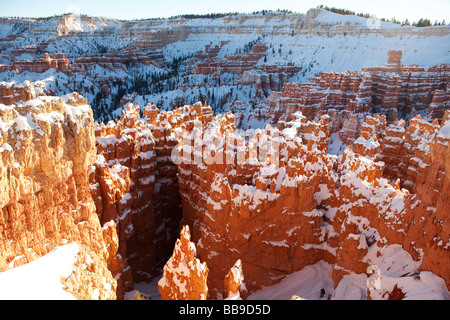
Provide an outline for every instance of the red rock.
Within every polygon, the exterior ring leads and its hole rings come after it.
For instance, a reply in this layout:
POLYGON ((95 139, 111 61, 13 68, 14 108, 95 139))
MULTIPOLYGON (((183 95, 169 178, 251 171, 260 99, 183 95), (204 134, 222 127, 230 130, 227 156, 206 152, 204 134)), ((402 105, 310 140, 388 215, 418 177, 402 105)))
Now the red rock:
POLYGON ((164 267, 163 277, 158 281, 158 289, 161 295, 162 300, 206 300, 208 292, 208 288, 206 282, 208 275, 208 268, 205 262, 201 263, 196 257, 196 251, 195 244, 191 240, 189 226, 183 226, 180 233, 180 237, 176 242, 173 254, 164 267))
POLYGON ((446 64, 432 67, 427 70, 413 66, 401 66, 401 51, 391 50, 388 55, 388 64, 378 67, 372 67, 364 68, 360 71, 348 71, 344 73, 322 73, 312 78, 309 83, 286 83, 283 87, 281 93, 272 91, 266 101, 258 106, 258 112, 248 118, 255 118, 258 114, 263 114, 266 120, 274 125, 280 120, 285 121, 291 114, 300 110, 307 120, 317 120, 321 115, 328 114, 330 118, 330 133, 339 132, 340 139, 346 144, 350 144, 358 138, 360 128, 366 116, 376 112, 386 117, 387 124, 391 124, 400 118, 404 118, 423 110, 428 112, 429 117, 441 119, 449 101, 445 87, 448 80, 446 64))
POLYGON ((389 50, 388 55, 388 64, 392 64, 401 65, 402 50, 389 50))
MULTIPOLYGON (((332 161, 324 152, 321 141, 327 139, 327 135, 321 129, 327 128, 327 117, 323 118, 319 123, 303 122, 301 114, 297 115, 292 122, 283 123, 284 131, 273 128, 258 131, 248 143, 234 136, 234 131, 220 130, 221 124, 213 121, 203 130, 204 134, 210 132, 220 133, 217 143, 221 145, 222 134, 227 133, 223 148, 217 152, 228 152, 227 157, 232 160, 221 167, 205 158, 199 163, 181 163, 179 169, 179 185, 183 203, 183 224, 191 225, 193 239, 197 241, 199 254, 206 262, 210 269, 208 284, 210 296, 215 299, 225 290, 223 280, 228 271, 224 266, 233 264, 237 259, 241 259, 246 275, 246 285, 250 292, 264 285, 273 284, 284 275, 321 259, 333 259, 321 250, 310 249, 323 243, 324 239, 320 227, 323 220, 323 213, 316 209, 316 202, 324 203, 333 199, 314 197, 315 192, 330 185, 330 191, 335 180, 327 174, 332 161), (284 159, 275 159, 271 147, 278 147, 284 159), (266 221, 276 221, 278 223, 268 226, 266 221), (236 152, 233 146, 239 146, 241 152, 236 152), (298 138, 304 139, 305 145, 298 138), (273 163, 273 168, 266 167, 273 163)), ((209 143, 205 148, 211 148, 209 143)))
POLYGON ((242 264, 240 260, 237 260, 233 267, 229 271, 226 276, 224 280, 224 286, 226 291, 225 296, 226 299, 245 299, 247 295, 246 287, 244 281, 244 277, 242 269, 242 264))
POLYGON ((9 84, 7 83, 0 85, 0 103, 7 105, 19 104, 36 98, 36 92, 35 87, 36 85, 26 81, 22 84, 9 84))
POLYGON ((90 273, 80 272, 83 285, 69 291, 79 298, 96 298, 92 291, 97 290, 100 298, 116 299, 116 281, 108 268, 107 260, 115 258, 115 248, 105 244, 108 239, 99 222, 89 187, 88 173, 95 159, 96 154, 93 116, 90 107, 86 105, 86 100, 76 93, 64 100, 57 97, 36 98, 30 105, 17 102, 18 106, 0 106, 0 115, 2 125, 0 129, 0 167, 3 168, 0 178, 1 191, 0 196, 0 272, 32 261, 46 254, 55 247, 75 241, 81 249, 84 256, 79 263, 89 264, 90 273), (92 286, 86 288, 86 282, 92 286), (93 263, 86 263, 90 258, 93 263))

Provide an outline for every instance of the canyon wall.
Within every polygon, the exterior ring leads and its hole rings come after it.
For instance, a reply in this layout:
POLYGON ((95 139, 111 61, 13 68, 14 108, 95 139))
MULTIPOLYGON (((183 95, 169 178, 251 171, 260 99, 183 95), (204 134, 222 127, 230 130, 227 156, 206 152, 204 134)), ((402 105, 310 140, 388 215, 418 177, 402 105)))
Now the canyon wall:
POLYGON ((182 214, 181 199, 178 193, 177 168, 171 157, 172 150, 177 144, 177 131, 193 125, 194 121, 206 122, 212 119, 212 109, 199 104, 183 107, 170 112, 159 111, 154 105, 144 106, 141 118, 139 108, 130 104, 124 111, 120 120, 97 124, 95 131, 98 154, 90 172, 90 185, 99 218, 103 224, 113 220, 117 230, 120 255, 125 261, 117 267, 125 291, 131 290, 133 282, 149 281, 156 276, 168 258, 175 243, 182 214))
POLYGON ((74 241, 90 252, 95 252, 96 261, 109 276, 114 292, 110 298, 123 298, 124 292, 132 290, 134 282, 148 281, 156 276, 166 261, 175 242, 181 217, 181 200, 178 195, 177 168, 171 158, 171 150, 177 143, 173 131, 181 126, 192 125, 193 121, 209 121, 212 117, 212 110, 201 105, 187 106, 174 112, 164 113, 150 105, 144 108, 142 118, 138 107, 128 106, 120 119, 106 124, 93 122, 91 109, 84 98, 76 93, 62 97, 48 97, 33 84, 27 82, 22 85, 8 84, 0 86, 2 101, 11 105, 1 105, 1 119, 2 191, 2 257, 0 265, 2 271, 24 264, 44 255, 57 246, 74 241))
POLYGON ((0 198, 0 270, 4 271, 30 262, 46 254, 55 247, 74 242, 78 244, 84 258, 80 258, 80 265, 89 255, 92 287, 72 291, 76 296, 86 298, 104 298, 115 299, 117 283, 108 269, 107 259, 114 259, 117 253, 113 245, 104 241, 110 231, 107 226, 102 226, 99 222, 89 187, 88 172, 96 157, 94 126, 92 111, 84 98, 75 93, 61 97, 38 97, 16 105, 0 105, 0 183, 1 187, 0 198))
MULTIPOLYGON (((1 218, 0 271, 24 264, 44 255, 54 248, 75 241, 82 249, 82 257, 93 257, 97 276, 105 277, 105 284, 94 281, 103 298, 122 298, 135 282, 150 281, 169 259, 181 225, 189 226, 199 259, 208 265, 207 293, 203 292, 203 298, 236 297, 243 279, 234 275, 244 272, 249 293, 278 282, 287 275, 322 260, 333 265, 333 279, 336 289, 345 277, 355 273, 368 276, 374 255, 383 256, 388 248, 398 244, 426 269, 442 277, 448 288, 450 276, 447 269, 449 229, 447 216, 449 211, 449 123, 448 64, 427 68, 401 65, 402 51, 389 51, 387 64, 358 71, 322 73, 303 84, 285 81, 301 69, 288 62, 276 65, 261 63, 269 49, 264 43, 254 42, 247 53, 222 54, 227 44, 200 46, 205 49, 184 62, 189 77, 206 76, 220 82, 221 74, 232 74, 238 86, 249 86, 260 99, 271 91, 269 98, 249 109, 231 96, 230 112, 214 116, 211 107, 198 103, 164 111, 151 104, 141 108, 130 103, 138 93, 123 97, 120 119, 106 123, 95 123, 86 99, 75 93, 60 97, 46 96, 43 82, 1 83, 0 90, 1 218), (348 146, 339 156, 329 154, 330 136, 335 133, 348 146), (236 129, 246 120, 247 125, 263 118, 263 129, 243 132, 236 129)), ((126 65, 139 65, 140 60, 128 60, 127 56, 109 53, 80 56, 72 64, 64 53, 45 54, 35 61, 14 63, 17 70, 43 74, 51 69, 70 75, 92 71, 99 65, 110 70, 127 71, 126 65)), ((156 54, 142 63, 155 66, 162 63, 162 48, 188 36, 186 26, 164 36, 145 40, 158 22, 146 21, 127 31, 128 36, 138 34, 142 42, 131 49, 141 52, 146 46, 156 54)), ((41 52, 43 46, 16 51, 17 56, 41 52)), ((191 247, 186 230, 181 235, 183 247, 191 247)), ((58 37, 73 32, 62 25, 58 37)), ((93 292, 82 292, 76 297, 92 297, 93 292)), ((102 79, 102 90, 109 95, 109 88, 102 79)), ((358 32, 344 25, 342 30, 358 32)), ((186 104, 183 96, 176 105, 186 104)), ((193 86, 206 87, 206 83, 197 83, 193 86)))
MULTIPOLYGON (((400 61, 396 59, 396 63, 389 63, 381 67, 364 68, 360 71, 350 71, 343 73, 322 73, 314 77, 307 83, 286 83, 281 92, 272 92, 268 99, 257 106, 257 111, 249 114, 249 119, 259 117, 262 113, 267 122, 274 124, 280 120, 285 120, 296 111, 301 111, 308 120, 318 119, 322 115, 327 114, 331 117, 330 133, 339 132, 339 138, 348 145, 358 138, 360 128, 366 116, 375 113, 379 113, 385 116, 388 125, 399 119, 409 120, 418 113, 432 120, 436 117, 440 123, 445 110, 449 108, 448 86, 450 79, 448 75, 448 65, 440 65, 431 67, 427 70, 412 66, 401 66, 400 61)), ((388 61, 393 54, 398 51, 390 51, 388 61)))
MULTIPOLYGON (((57 96, 75 91, 83 95, 92 107, 95 120, 106 122, 111 119, 119 118, 127 102, 143 105, 151 100, 159 109, 168 110, 198 101, 208 102, 216 113, 230 110, 238 105, 245 106, 245 113, 254 112, 255 124, 264 121, 266 113, 258 106, 272 93, 274 102, 284 86, 288 90, 279 96, 287 100, 275 116, 273 126, 286 108, 289 116, 295 103, 287 91, 306 90, 284 85, 290 81, 301 83, 320 72, 355 70, 381 64, 390 49, 403 53, 391 54, 390 73, 401 71, 400 58, 408 65, 415 64, 427 70, 430 66, 448 63, 450 30, 448 26, 419 27, 405 26, 348 15, 341 15, 318 9, 311 9, 305 14, 282 12, 262 12, 250 14, 233 14, 223 17, 213 15, 209 18, 177 18, 124 21, 86 16, 66 15, 44 19, 24 19, 0 18, 0 72, 4 81, 21 83, 25 80, 39 82, 47 95, 57 96)), ((342 139, 353 139, 359 135, 353 131, 364 121, 364 115, 353 114, 353 109, 364 109, 368 93, 381 110, 373 110, 387 115, 389 123, 397 116, 390 106, 400 104, 400 112, 416 113, 428 107, 429 117, 442 117, 443 101, 449 101, 446 89, 424 75, 416 76, 417 67, 404 72, 400 79, 394 75, 377 75, 378 71, 372 70, 373 80, 362 75, 330 76, 328 81, 343 82, 342 90, 350 80, 352 93, 342 95, 342 102, 356 101, 338 108, 347 111, 340 117, 352 117, 342 139), (411 110, 409 99, 416 100, 415 110, 411 110), (431 88, 423 88, 416 83, 430 83, 431 88), (373 82, 373 88, 363 88, 373 82), (390 89, 401 84, 400 89, 390 89), (419 98, 425 105, 418 105, 419 98), (377 101, 383 95, 385 101, 377 101), (410 80, 407 71, 412 73, 410 80)), ((314 97, 310 103, 319 104, 319 99, 340 104, 338 94, 330 92, 330 97, 314 97)), ((312 96, 316 94, 314 87, 305 95, 312 96)), ((337 121, 333 126, 342 127, 345 121, 337 121)), ((442 70, 436 69, 442 78, 448 78, 442 70)), ((304 109, 302 114, 318 113, 304 109)), ((329 86, 339 87, 340 83, 329 86)))

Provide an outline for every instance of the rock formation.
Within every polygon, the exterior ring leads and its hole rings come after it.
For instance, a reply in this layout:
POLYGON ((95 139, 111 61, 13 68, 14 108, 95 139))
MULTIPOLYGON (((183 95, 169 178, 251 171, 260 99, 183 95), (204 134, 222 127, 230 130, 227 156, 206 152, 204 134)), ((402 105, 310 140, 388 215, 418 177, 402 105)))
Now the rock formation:
POLYGON ((178 193, 177 166, 172 160, 172 150, 177 143, 177 137, 184 128, 193 126, 195 121, 206 122, 212 119, 212 110, 199 104, 188 106, 169 112, 161 112, 153 105, 144 106, 142 118, 140 114, 140 109, 130 104, 124 111, 121 118, 117 122, 111 121, 105 125, 101 123, 96 126, 96 140, 98 155, 90 172, 90 184, 99 218, 102 223, 112 222, 118 233, 118 249, 123 261, 116 263, 120 287, 125 291, 131 290, 133 282, 150 281, 163 266, 176 239, 181 218, 180 199, 178 193))
POLYGON ((246 287, 244 281, 244 277, 242 269, 242 265, 241 260, 237 260, 233 267, 229 271, 226 276, 224 280, 224 284, 226 291, 225 298, 229 300, 238 300, 246 297, 247 293, 246 287))
POLYGON ((36 259, 29 263, 0 273, 0 299, 5 300, 34 300, 38 299, 47 300, 84 299, 82 300, 93 299, 95 300, 116 299, 116 294, 115 282, 110 282, 111 276, 104 260, 99 260, 97 256, 93 256, 91 251, 85 247, 81 247, 75 242, 56 247, 42 257, 36 259))
POLYGON ((317 119, 322 115, 326 114, 330 116, 330 133, 339 132, 340 139, 348 145, 354 142, 358 137, 361 126, 366 116, 377 112, 386 117, 386 123, 391 124, 395 121, 401 119, 409 120, 411 114, 422 112, 427 113, 431 119, 436 118, 441 121, 445 110, 448 106, 447 88, 449 81, 448 74, 448 65, 441 65, 432 67, 427 70, 412 66, 400 66, 401 51, 389 51, 388 64, 380 67, 363 68, 361 72, 351 71, 343 73, 322 73, 312 78, 310 82, 305 84, 291 83, 284 85, 281 92, 272 92, 268 99, 263 103, 259 114, 264 113, 266 121, 275 125, 279 120, 285 120, 296 111, 300 111, 309 120, 317 119))
POLYGON ((410 270, 378 285, 393 274, 378 273, 373 262, 395 247, 407 252, 419 267, 418 274, 426 278, 429 271, 449 285, 448 257, 450 184, 448 63, 427 68, 402 65, 401 59, 412 61, 412 39, 405 42, 406 50, 388 50, 387 64, 355 71, 319 73, 306 83, 287 82, 293 75, 299 81, 334 63, 323 54, 354 56, 361 48, 311 51, 317 62, 302 54, 312 48, 308 37, 327 36, 338 44, 347 36, 377 37, 377 60, 380 44, 389 43, 389 37, 436 38, 444 42, 449 36, 448 28, 371 28, 361 22, 327 21, 335 15, 314 8, 305 15, 282 13, 256 14, 192 20, 185 18, 125 22, 71 15, 51 18, 49 23, 26 19, 0 19, 6 37, 0 40, 0 71, 10 82, 0 82, 0 271, 10 270, 44 256, 54 248, 73 242, 80 248, 74 273, 62 282, 76 298, 123 298, 136 282, 152 280, 164 266, 164 276, 158 285, 164 299, 246 298, 247 293, 278 282, 287 275, 322 260, 332 265, 332 278, 336 290, 346 286, 346 281, 356 274, 369 281, 362 298, 401 298, 409 295, 405 282, 416 276, 410 270), (345 143, 337 155, 327 153, 333 136, 345 143), (97 103, 93 112, 85 99, 77 93, 56 97, 58 93, 78 90, 97 103), (93 113, 106 114, 116 120, 94 123, 93 113), (156 104, 139 107, 134 101, 145 101, 149 93, 156 104), (28 73, 41 80, 21 82, 28 73), (216 117, 206 100, 213 102, 216 117), (194 99, 203 102, 187 105, 194 99))
MULTIPOLYGON (((219 297, 223 289, 221 281, 228 271, 223 267, 240 258, 246 271, 246 284, 250 292, 277 282, 285 275, 322 259, 333 264, 333 279, 337 288, 342 278, 352 273, 365 274, 368 267, 369 249, 399 244, 430 270, 448 280, 446 272, 438 262, 437 250, 448 250, 444 244, 448 230, 437 214, 432 221, 421 219, 427 210, 434 213, 433 203, 444 205, 446 194, 443 190, 445 180, 437 179, 439 187, 425 186, 419 192, 417 187, 409 190, 402 188, 400 179, 392 183, 383 176, 385 164, 378 160, 384 150, 392 150, 386 146, 404 126, 400 121, 386 127, 385 116, 367 116, 360 132, 361 136, 338 159, 327 154, 328 128, 328 117, 323 118, 319 123, 309 122, 299 111, 292 116, 293 122, 278 122, 278 128, 267 127, 263 130, 257 130, 246 139, 240 138, 226 120, 218 116, 200 132, 193 130, 191 136, 185 136, 183 150, 189 150, 184 146, 196 146, 203 155, 196 163, 191 152, 182 154, 184 160, 179 166, 179 183, 183 204, 183 223, 191 225, 193 237, 197 243, 198 253, 210 268, 208 283, 211 298, 219 297), (422 241, 414 240, 417 233, 416 224, 433 231, 424 232, 422 241), (422 200, 411 206, 414 200, 428 196, 427 205, 418 206, 422 200), (279 148, 278 157, 273 157, 275 148, 279 148), (428 245, 428 241, 437 244, 433 249, 428 245), (412 216, 413 207, 420 213, 412 216)), ((445 141, 438 143, 435 124, 411 121, 411 127, 435 128, 427 136, 419 131, 413 136, 421 136, 423 145, 445 146, 445 141)), ((437 165, 435 171, 445 175, 443 164, 437 165)), ((439 159, 444 159, 443 150, 439 149, 439 159)), ((423 153, 415 156, 426 159, 427 155, 423 153)), ((418 152, 419 141, 413 149, 418 152)), ((440 132, 447 132, 444 124, 440 132)), ((443 207, 441 212, 448 212, 448 208, 443 207)))
MULTIPOLYGON (((232 113, 212 117, 211 108, 197 104, 162 113, 153 105, 146 106, 141 117, 139 108, 129 105, 119 121, 94 125, 89 107, 81 96, 74 94, 60 98, 43 96, 12 106, 2 106, 2 139, 1 153, 3 157, 2 232, 10 245, 3 244, 2 270, 29 262, 67 241, 76 241, 98 265, 97 272, 115 277, 118 298, 130 289, 134 281, 149 281, 164 263, 171 236, 169 232, 176 233, 181 216, 167 216, 164 212, 172 212, 179 206, 173 199, 179 188, 183 209, 182 224, 190 225, 199 256, 209 267, 193 286, 200 288, 190 295, 170 282, 177 278, 167 273, 178 268, 182 257, 188 257, 187 266, 204 266, 194 259, 195 247, 190 242, 189 227, 185 227, 165 270, 165 280, 159 284, 167 298, 216 298, 225 292, 225 297, 244 297, 242 268, 246 269, 246 286, 251 292, 263 286, 276 283, 286 275, 322 259, 334 265, 333 278, 336 288, 345 276, 352 273, 363 274, 367 271, 369 249, 398 243, 421 263, 423 268, 443 277, 447 282, 450 277, 442 261, 448 250, 444 242, 449 233, 444 213, 448 211, 448 140, 449 112, 444 113, 442 124, 428 122, 419 116, 411 119, 406 131, 402 119, 387 126, 384 115, 366 116, 355 142, 338 158, 327 154, 330 128, 327 114, 317 122, 308 121, 299 110, 291 116, 291 121, 279 121, 276 128, 267 125, 265 129, 244 133, 237 132, 232 113), (401 177, 393 185, 384 177, 401 177), (225 268, 239 260, 230 271, 225 268), (427 213, 434 219, 422 219, 427 213)), ((88 297, 89 293, 75 293, 80 297, 88 297)))
POLYGON ((208 289, 206 282, 208 275, 208 268, 205 262, 201 263, 196 257, 196 251, 195 244, 190 241, 190 232, 188 226, 184 226, 180 233, 180 237, 176 242, 173 254, 164 267, 164 275, 158 283, 158 288, 163 300, 206 300, 208 289))
MULTIPOLYGON (((203 130, 203 140, 183 140, 188 145, 198 145, 202 147, 204 157, 200 162, 191 161, 191 155, 183 154, 184 160, 179 167, 179 178, 180 192, 183 202, 183 223, 191 225, 193 237, 196 241, 199 254, 207 263, 210 269, 208 285, 212 297, 224 291, 222 281, 227 271, 224 266, 233 264, 237 259, 241 259, 243 267, 246 271, 246 286, 251 291, 263 285, 272 284, 285 273, 289 273, 324 257, 317 250, 323 242, 324 236, 321 227, 323 220, 323 211, 316 209, 317 201, 322 204, 333 199, 324 199, 314 193, 329 190, 334 190, 335 178, 330 175, 334 161, 320 149, 321 143, 314 143, 315 131, 309 128, 314 127, 312 123, 301 122, 305 119, 299 113, 294 121, 283 123, 283 131, 269 126, 262 130, 257 130, 247 143, 243 138, 234 133, 233 127, 228 127, 229 120, 218 117, 203 130), (207 158, 215 150, 214 160, 207 158), (303 145, 302 136, 306 139, 303 145), (209 140, 213 135, 215 140, 209 140)), ((327 139, 327 135, 319 129, 321 125, 315 124, 318 131, 317 139, 327 139)), ((200 137, 194 130, 192 137, 200 137)))
MULTIPOLYGON (((54 248, 69 242, 76 242, 82 249, 83 255, 89 255, 94 262, 96 267, 92 270, 92 277, 104 277, 101 286, 92 288, 100 291, 100 297, 115 298, 116 281, 107 268, 107 260, 117 255, 114 246, 106 246, 102 227, 99 221, 89 188, 88 173, 96 157, 94 126, 92 111, 83 97, 75 93, 60 98, 44 96, 13 105, 0 105, 1 124, 0 129, 0 183, 1 187, 0 200, 1 213, 0 218, 0 270, 4 271, 24 264, 44 255, 54 248), (103 283, 109 283, 108 291, 103 283)), ((79 297, 93 296, 77 291, 79 297)))
MULTIPOLYGON (((442 26, 427 28, 403 26, 385 22, 372 26, 373 19, 345 16, 314 8, 304 14, 281 12, 266 12, 199 19, 188 18, 124 21, 70 14, 46 19, 5 18, 0 20, 2 31, 0 42, 0 71, 6 81, 21 81, 31 73, 30 79, 40 82, 48 95, 63 95, 74 90, 86 97, 93 108, 95 120, 106 121, 120 116, 120 99, 125 95, 136 93, 135 105, 147 100, 149 94, 153 103, 167 110, 206 99, 217 112, 238 100, 253 107, 261 103, 273 92, 279 92, 292 77, 301 82, 320 72, 335 70, 344 71, 344 65, 356 70, 366 66, 368 61, 374 64, 381 64, 383 55, 389 55, 389 63, 381 68, 385 70, 382 81, 386 84, 369 90, 387 91, 382 113, 387 115, 389 124, 396 114, 388 115, 390 106, 400 104, 403 109, 410 109, 409 98, 422 99, 427 105, 434 100, 429 116, 440 118, 443 112, 442 99, 447 99, 446 86, 424 88, 416 84, 430 82, 426 76, 417 80, 418 67, 406 68, 400 65, 400 59, 427 65, 445 63, 447 48, 438 44, 448 42, 449 28, 442 26), (330 46, 319 45, 321 36, 329 38, 330 46), (359 46, 347 46, 348 38, 360 42, 359 46), (404 73, 401 77, 386 75, 388 68, 390 73, 404 73), (422 97, 413 95, 414 91, 425 93, 422 97), (403 48, 403 52, 394 49, 389 52, 387 48, 403 48), (433 48, 433 54, 429 56, 427 48, 433 48)), ((357 124, 364 121, 363 115, 352 121, 357 124)), ((350 105, 342 119, 352 113, 350 105)), ((444 80, 449 77, 439 71, 439 76, 444 80)), ((302 113, 310 119, 307 110, 303 108, 302 113)), ((348 139, 355 140, 358 136, 357 132, 348 139)), ((331 100, 336 93, 328 92, 331 100)), ((342 127, 344 120, 335 124, 342 127)), ((332 81, 340 81, 338 76, 332 81)))
POLYGON ((0 103, 6 105, 11 105, 16 104, 23 103, 36 98, 37 96, 44 95, 42 89, 36 84, 29 81, 25 81, 21 84, 9 83, 0 83, 0 103))

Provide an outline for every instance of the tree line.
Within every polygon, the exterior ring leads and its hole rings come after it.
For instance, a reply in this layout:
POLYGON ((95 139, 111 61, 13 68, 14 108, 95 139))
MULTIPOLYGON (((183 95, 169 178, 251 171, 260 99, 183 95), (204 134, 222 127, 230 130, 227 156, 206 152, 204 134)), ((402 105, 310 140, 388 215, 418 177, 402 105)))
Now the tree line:
MULTIPOLYGON (((441 26, 445 26, 446 24, 445 19, 440 22, 436 20, 433 24, 430 19, 424 18, 419 19, 419 21, 415 21, 411 23, 407 18, 403 21, 397 20, 395 17, 390 19, 382 18, 379 19, 380 21, 393 23, 402 25, 410 25, 418 27, 441 26)), ((374 15, 366 13, 356 13, 353 11, 346 9, 325 6, 320 4, 317 8, 343 15, 352 15, 367 18, 373 17, 374 15)))

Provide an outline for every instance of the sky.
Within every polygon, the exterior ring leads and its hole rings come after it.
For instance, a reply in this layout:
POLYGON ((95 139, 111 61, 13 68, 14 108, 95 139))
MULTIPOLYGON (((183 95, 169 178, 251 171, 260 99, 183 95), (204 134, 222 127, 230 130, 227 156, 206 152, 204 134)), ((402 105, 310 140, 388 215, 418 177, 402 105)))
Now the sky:
POLYGON ((268 10, 287 9, 295 12, 302 13, 321 4, 331 7, 344 8, 352 11, 372 14, 379 18, 395 18, 402 21, 407 18, 410 22, 417 21, 421 18, 429 18, 432 22, 436 20, 450 22, 450 0, 373 0, 369 1, 361 0, 258 0, 155 0, 74 0, 0 0, 0 16, 41 17, 46 17, 70 12, 125 20, 176 16, 182 14, 195 14, 237 12, 247 13, 264 9, 268 10))

